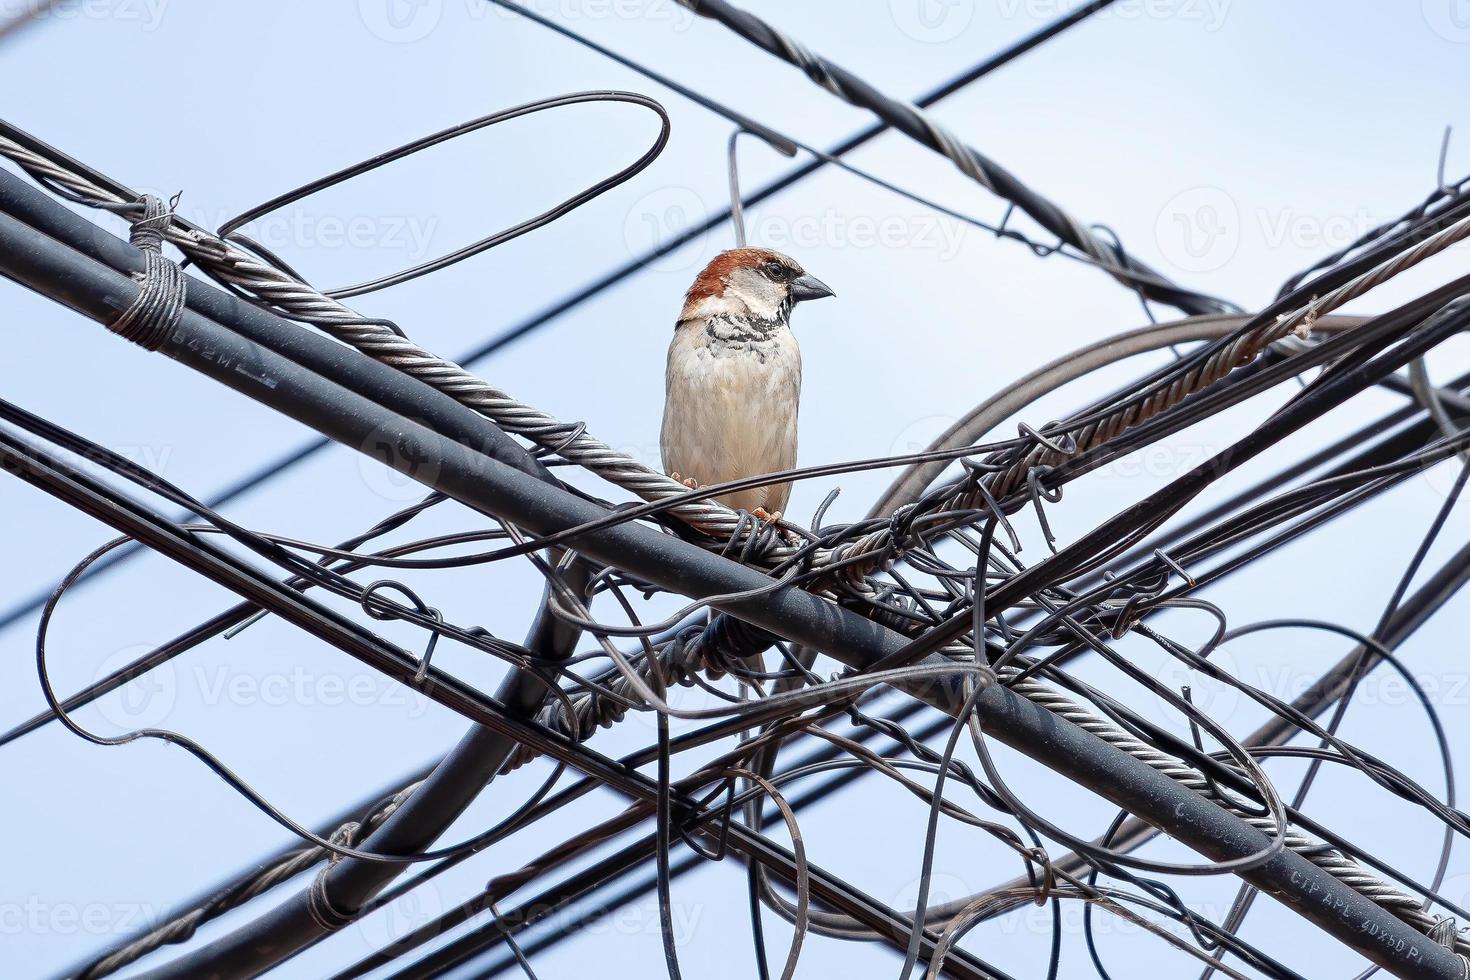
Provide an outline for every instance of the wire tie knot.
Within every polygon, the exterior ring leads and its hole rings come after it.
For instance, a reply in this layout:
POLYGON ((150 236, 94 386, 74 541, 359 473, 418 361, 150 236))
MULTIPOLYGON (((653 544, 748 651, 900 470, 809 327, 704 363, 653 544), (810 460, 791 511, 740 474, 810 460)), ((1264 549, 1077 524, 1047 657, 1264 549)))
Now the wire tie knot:
POLYGON ((169 337, 183 312, 185 301, 185 277, 180 267, 162 255, 164 232, 171 223, 176 196, 167 206, 156 195, 148 194, 141 197, 142 216, 132 222, 129 240, 144 256, 144 269, 132 277, 140 284, 133 302, 108 326, 114 333, 150 351, 157 351, 169 337))
POLYGON ((326 876, 333 866, 329 864, 321 869, 313 879, 307 894, 307 904, 308 912, 314 922, 326 932, 334 932, 354 921, 355 916, 336 907, 326 893, 326 876))

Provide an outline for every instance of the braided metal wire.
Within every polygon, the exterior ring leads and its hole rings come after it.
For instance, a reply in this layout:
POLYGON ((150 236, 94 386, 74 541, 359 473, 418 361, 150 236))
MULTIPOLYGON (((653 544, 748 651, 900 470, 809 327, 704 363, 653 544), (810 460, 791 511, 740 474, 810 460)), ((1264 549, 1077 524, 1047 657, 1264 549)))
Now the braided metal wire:
MULTIPOLYGON (((1012 685, 1013 691, 1075 724, 1234 813, 1246 822, 1269 835, 1277 832, 1275 821, 1268 815, 1262 816, 1246 810, 1230 798, 1219 793, 1214 785, 1197 770, 1135 738, 1109 720, 1083 707, 1049 686, 1029 677, 1012 685)), ((1287 829, 1285 845, 1427 935, 1440 926, 1440 920, 1424 911, 1419 900, 1387 883, 1341 852, 1292 829, 1287 829)), ((1470 954, 1470 943, 1455 934, 1453 950, 1462 955, 1470 954)), ((1003 678, 1020 673, 1017 668, 1004 668, 998 672, 1003 678)))
MULTIPOLYGON (((1426 259, 1470 237, 1470 217, 1450 225, 1424 241, 1276 321, 1238 337, 1207 357, 1202 363, 1146 399, 1127 406, 1073 432, 1075 452, 1062 453, 1040 441, 1009 468, 986 479, 987 488, 994 499, 1002 499, 1024 486, 1030 473, 1040 467, 1051 466, 1110 441, 1124 431, 1150 419, 1224 378, 1236 368, 1249 363, 1275 342, 1309 331, 1316 318, 1334 311, 1426 259)), ((981 495, 974 493, 965 496, 963 506, 974 506, 981 495)))
MULTIPOLYGON (((288 316, 311 323, 358 350, 432 386, 512 432, 558 454, 643 499, 656 504, 689 493, 688 488, 596 438, 579 424, 565 422, 521 401, 455 363, 426 350, 377 321, 370 320, 290 274, 213 235, 174 221, 167 228, 166 239, 218 278, 288 316)), ((1167 387, 1081 428, 1074 436, 1079 451, 1102 444, 1220 381, 1237 367, 1247 364, 1272 344, 1451 245, 1470 236, 1468 217, 1321 298, 1225 345, 1167 387)), ((877 587, 866 578, 900 553, 903 544, 891 524, 852 541, 809 555, 810 568, 840 564, 842 584, 868 594, 877 587)), ((47 157, 0 136, 0 152, 34 173, 101 207, 116 211, 135 206, 47 157)), ((714 548, 751 531, 749 519, 712 499, 671 504, 668 513, 712 538, 714 548)), ((998 499, 1023 486, 1031 473, 1068 458, 1039 438, 1028 452, 1002 472, 987 478, 987 490, 998 499)), ((753 558, 770 565, 793 557, 803 545, 799 541, 773 535, 753 558)), ((976 507, 979 494, 972 490, 958 495, 951 503, 959 508, 976 507)))
MULTIPOLYGON (((106 957, 95 961, 77 975, 78 980, 91 980, 112 974, 158 949, 171 945, 187 942, 201 925, 218 918, 328 859, 335 859, 336 855, 324 848, 312 846, 297 849, 229 892, 158 927, 106 957)), ((350 846, 370 833, 387 820, 420 785, 417 781, 404 787, 386 803, 361 821, 350 821, 338 827, 330 836, 334 843, 350 846)))
MULTIPOLYGON (((582 426, 559 421, 361 315, 292 276, 216 236, 171 221, 163 235, 212 274, 287 315, 313 323, 349 345, 440 390, 503 426, 653 502, 686 493, 684 487, 586 434, 582 426)), ((1079 450, 1101 444, 1216 382, 1276 342, 1430 256, 1470 236, 1469 217, 1342 286, 1267 325, 1233 339, 1167 387, 1078 431, 1079 450)), ((1177 782, 1210 799, 1265 833, 1277 832, 1275 821, 1244 809, 1183 761, 1151 746, 1038 681, 1030 678, 1013 684, 1014 692, 1083 728, 1177 782)), ((1417 899, 1377 877, 1342 852, 1288 828, 1285 845, 1358 892, 1463 956, 1470 946, 1423 909, 1417 899)), ((323 848, 306 848, 293 854, 225 897, 184 915, 88 968, 87 977, 113 971, 162 945, 186 941, 200 925, 321 861, 329 852, 323 848)), ((588 689, 572 694, 571 711, 554 701, 538 719, 549 727, 582 738, 621 719, 637 700, 635 684, 617 675, 605 684, 611 697, 588 689)), ((724 673, 722 646, 708 629, 692 627, 663 645, 657 657, 665 680, 692 685, 697 674, 717 678, 724 673)), ((128 214, 136 205, 1 137, 0 153, 96 205, 128 214)), ((813 564, 842 562, 857 556, 870 560, 850 565, 843 574, 854 583, 897 551, 895 524, 855 541, 820 553, 813 564)), ((674 505, 672 513, 713 537, 732 537, 748 522, 735 512, 712 501, 674 505)), ((1040 437, 1025 457, 987 481, 990 492, 1002 498, 1037 469, 1066 456, 1040 437)), ((385 819, 412 790, 411 786, 366 821, 368 830, 385 819)), ((340 828, 334 839, 353 841, 364 828, 353 822, 340 828)), ((506 765, 512 769, 535 756, 523 747, 506 765)), ((796 545, 783 542, 762 558, 792 553, 796 545)))
MULTIPOLYGON (((1223 793, 1198 770, 1132 736, 1109 719, 1089 709, 1035 678, 1026 678, 1012 683, 1011 690, 1096 736, 1235 814, 1247 823, 1271 836, 1278 830, 1271 816, 1254 813, 1223 793)), ((1470 944, 1451 928, 1446 934, 1442 921, 1422 909, 1420 900, 1388 883, 1340 851, 1294 829, 1287 828, 1285 845, 1425 934, 1449 935, 1453 941, 1444 945, 1461 955, 1470 955, 1470 944)), ((604 682, 611 695, 580 690, 571 695, 572 718, 563 702, 554 701, 544 708, 537 720, 557 732, 584 739, 600 728, 610 728, 636 708, 637 696, 632 682, 617 674, 604 682)), ((669 682, 692 687, 696 673, 715 679, 724 673, 719 665, 721 644, 713 641, 702 627, 690 626, 658 651, 660 670, 669 682)), ((504 772, 516 769, 539 756, 535 750, 522 745, 507 762, 504 772)), ((998 672, 1002 678, 1015 678, 1021 670, 1007 666, 998 672)), ((646 678, 652 669, 647 662, 639 666, 639 673, 646 678)))
POLYGON ((792 64, 828 92, 852 105, 870 110, 944 155, 964 174, 989 191, 1017 205, 1066 242, 1104 265, 1122 284, 1195 313, 1223 312, 1229 304, 1194 294, 1169 283, 1102 238, 1092 228, 1031 189, 1000 165, 971 147, 922 108, 885 95, 842 68, 812 52, 806 45, 749 12, 711 0, 679 0, 680 4, 699 15, 718 19, 751 41, 792 64))

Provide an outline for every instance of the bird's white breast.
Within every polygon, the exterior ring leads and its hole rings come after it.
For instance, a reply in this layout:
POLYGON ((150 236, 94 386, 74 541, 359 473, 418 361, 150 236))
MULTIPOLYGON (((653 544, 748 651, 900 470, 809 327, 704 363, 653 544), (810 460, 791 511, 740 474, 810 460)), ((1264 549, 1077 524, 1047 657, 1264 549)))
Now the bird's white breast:
MULTIPOLYGON (((734 342, 722 340, 702 323, 687 323, 678 328, 670 346, 666 375, 666 400, 661 441, 664 469, 707 485, 795 467, 797 445, 797 420, 801 374, 800 352, 790 328, 782 327, 763 339, 734 342)), ((789 483, 727 495, 719 499, 731 506, 751 510, 759 506, 771 511, 783 509, 789 493, 789 483)))

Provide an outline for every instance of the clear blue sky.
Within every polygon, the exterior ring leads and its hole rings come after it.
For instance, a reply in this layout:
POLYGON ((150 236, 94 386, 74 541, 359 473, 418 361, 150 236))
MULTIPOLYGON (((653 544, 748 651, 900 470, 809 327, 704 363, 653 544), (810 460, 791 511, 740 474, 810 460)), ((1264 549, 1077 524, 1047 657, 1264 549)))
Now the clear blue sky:
MULTIPOLYGON (((77 0, 0 44, 4 116, 132 186, 182 195, 181 212, 209 227, 288 188, 394 145, 497 108, 585 88, 624 87, 660 98, 675 120, 669 149, 647 173, 547 228, 454 268, 356 303, 364 313, 392 317, 429 348, 453 357, 622 263, 644 246, 725 203, 725 121, 544 30, 472 0, 186 3, 181 0, 77 0)), ((1117 7, 942 103, 935 113, 954 130, 1084 220, 1107 223, 1133 253, 1183 282, 1251 307, 1267 301, 1285 277, 1423 197, 1433 186, 1441 130, 1458 125, 1449 171, 1470 169, 1470 10, 1463 0, 1122 0, 1117 7)), ((1144 319, 1136 299, 1105 276, 1066 259, 1045 260, 838 172, 823 171, 750 213, 751 239, 789 251, 838 293, 796 316, 806 364, 801 462, 811 464, 916 449, 980 399, 1040 364, 1144 319), (857 387, 882 392, 868 425, 835 411, 857 387)), ((8 977, 53 974, 288 840, 185 753, 155 744, 99 749, 53 727, 0 752, 0 827, 10 845, 0 877, 0 960, 8 977)), ((231 642, 216 641, 82 717, 107 731, 164 723, 206 743, 294 817, 310 824, 443 753, 465 725, 285 626, 264 622, 231 642)), ((293 207, 256 230, 320 286, 350 283, 439 253, 545 207, 641 154, 654 126, 628 106, 575 107, 473 135, 293 207)), ((129 345, 19 287, 0 282, 7 342, 0 373, 4 396, 125 453, 203 498, 310 438, 304 428, 129 345)), ((476 366, 521 398, 655 463, 664 348, 682 292, 699 266, 732 239, 723 228, 476 366)), ((745 0, 743 4, 893 94, 915 96, 1072 7, 1062 0, 745 0)), ((787 67, 667 0, 534 0, 534 7, 810 143, 827 146, 870 122, 787 67)), ((1238 624, 1292 612, 1369 628, 1451 477, 1436 471, 1211 593, 1238 624)), ((226 605, 230 597, 161 560, 146 558, 67 601, 52 636, 52 678, 68 692, 226 605)), ((900 790, 871 779, 802 815, 812 858, 898 906, 913 899, 924 808, 900 790)), ((232 505, 231 518, 319 542, 347 537, 413 497, 413 488, 335 448, 232 505)), ((354 960, 619 805, 598 795, 281 967, 279 977, 314 977, 354 960)), ((0 607, 53 585, 107 530, 13 480, 0 482, 0 607)), ((1282 389, 1089 480, 1051 513, 1059 536, 1074 536, 1250 428, 1290 391, 1282 389)), ((742 874, 729 862, 679 880, 674 897, 686 977, 752 976, 742 874)), ((1326 774, 1308 810, 1427 879, 1439 839, 1426 819, 1342 773, 1326 774)), ((652 901, 536 958, 541 977, 658 975, 663 963, 652 901)), ((405 576, 454 618, 519 638, 539 588, 527 567, 405 576)), ((1440 786, 1419 710, 1386 684, 1351 712, 1345 731, 1431 787, 1440 786)), ((931 153, 890 134, 854 155, 854 163, 993 222, 1004 208, 931 153)), ((1437 690, 1457 744, 1469 735, 1462 597, 1404 648, 1417 674, 1437 690)), ((1236 671, 1289 696, 1347 648, 1305 633, 1256 638, 1224 651, 1236 671)), ((1287 912, 1263 900, 1244 935, 1309 976, 1347 975, 1358 959, 1287 912)), ((936 891, 951 898, 1012 877, 1016 863, 977 833, 950 829, 940 837, 936 891)), ((1014 787, 1080 835, 1100 832, 1111 814, 1096 800, 1005 754, 1014 787)), ((969 946, 1020 976, 1039 975, 1047 919, 1031 910, 971 932, 969 946)), ((38 711, 31 619, 0 632, 0 728, 38 711)), ((1135 930, 1103 922, 1101 943, 1116 976, 1183 975, 1193 967, 1135 930)), ((881 947, 809 938, 799 976, 883 975, 897 964, 881 947)), ((1393 405, 1389 395, 1366 394, 1236 477, 1244 481, 1393 405)), ((860 517, 886 478, 872 473, 798 486, 789 513, 804 521, 834 484, 844 491, 828 520, 860 517)), ((1142 358, 1049 398, 1021 419, 1037 426, 1160 362, 1142 358)), ((459 840, 511 809, 542 776, 538 769, 499 782, 447 836, 459 840)), ((1378 311, 1463 269, 1468 250, 1459 247, 1355 307, 1378 311)), ((742 173, 751 188, 790 165, 753 141, 742 146, 742 173)), ((1189 880, 1180 891, 1216 917, 1229 905, 1230 881, 1189 880)), ((1063 977, 1087 976, 1078 909, 1068 909, 1063 977)), ((481 658, 446 648, 436 662, 488 685, 500 670, 481 658)), ((597 740, 610 753, 648 741, 652 727, 638 720, 597 740)), ((1211 711, 1241 732, 1261 717, 1223 692, 1211 711)), ((1470 859, 1457 854, 1445 893, 1470 902, 1470 859)), ((1463 540, 1470 522, 1456 515, 1429 565, 1463 540)), ((1430 360, 1436 378, 1460 371, 1461 344, 1430 360)), ((464 526, 462 511, 426 520, 424 533, 464 526)), ((1170 626, 1198 640, 1209 624, 1179 616, 1170 626)), ((1151 696, 1118 689, 1172 724, 1151 696)), ((197 942, 241 923, 238 915, 200 932, 197 942)), ((775 959, 787 928, 767 920, 775 959)))

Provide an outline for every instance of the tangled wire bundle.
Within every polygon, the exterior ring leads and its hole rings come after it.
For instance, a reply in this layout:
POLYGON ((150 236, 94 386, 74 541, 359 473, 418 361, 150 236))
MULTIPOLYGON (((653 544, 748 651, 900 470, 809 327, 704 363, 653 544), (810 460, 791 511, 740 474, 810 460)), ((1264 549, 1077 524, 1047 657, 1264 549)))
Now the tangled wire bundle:
MULTIPOLYGON (((1409 592, 1468 477, 1464 466, 1370 634, 1309 619, 1235 625, 1205 592, 1437 463, 1470 456, 1463 377, 1436 388, 1423 357, 1470 324, 1470 277, 1459 278, 1382 314, 1348 317, 1340 309, 1470 236, 1466 183, 1441 186, 1419 206, 1289 281, 1272 305, 1251 315, 1165 282, 943 129, 721 0, 688 2, 949 156, 972 178, 1036 215, 1071 247, 1146 296, 1197 314, 1089 346, 996 394, 922 452, 800 469, 692 491, 599 440, 590 424, 560 420, 414 342, 398 324, 357 314, 341 301, 439 269, 539 227, 639 173, 664 147, 669 118, 652 98, 625 92, 580 93, 479 118, 306 185, 210 233, 5 123, 0 150, 43 190, 0 172, 6 273, 112 326, 121 296, 130 337, 209 374, 186 350, 198 337, 245 345, 282 379, 264 399, 344 442, 351 430, 322 406, 339 397, 401 424, 401 445, 444 464, 425 498, 334 547, 249 528, 119 455, 3 401, 0 446, 6 469, 119 528, 123 536, 82 561, 43 607, 37 665, 50 711, 0 738, 0 746, 53 719, 100 745, 159 738, 187 749, 302 841, 167 921, 94 958, 79 975, 100 978, 193 937, 200 926, 314 870, 313 882, 268 917, 295 938, 272 947, 275 961, 408 893, 600 787, 621 793, 628 809, 493 878, 484 889, 349 969, 349 977, 411 955, 424 973, 506 946, 500 968, 535 973, 521 937, 539 924, 555 936, 576 930, 551 914, 651 865, 652 872, 620 898, 657 892, 670 975, 679 975, 668 910, 674 877, 733 854, 747 866, 761 975, 769 975, 760 910, 792 924, 781 977, 793 976, 806 935, 885 943, 931 976, 1005 976, 962 940, 977 925, 1032 903, 1051 906, 1056 938, 1062 901, 1085 903, 1088 949, 1106 976, 1092 933, 1095 909, 1123 919, 1227 976, 1298 974, 1239 932, 1257 889, 1269 889, 1379 965, 1429 976, 1470 974, 1463 910, 1440 892, 1454 841, 1470 828, 1454 801, 1449 748, 1432 702, 1393 651, 1468 577, 1466 549, 1409 592), (134 677, 267 613, 279 616, 455 709, 476 724, 439 766, 363 801, 330 827, 301 826, 196 741, 160 728, 104 738, 72 714, 134 677), (642 158, 543 215, 407 271, 339 290, 318 290, 240 231, 251 218, 381 164, 500 120, 575 102, 617 102, 655 113, 661 132, 642 158), (115 549, 136 540, 238 591, 241 602, 83 691, 63 699, 50 686, 46 637, 67 589, 115 549), (808 859, 801 809, 873 774, 920 799, 928 812, 916 904, 894 909, 808 859), (1071 541, 1058 540, 1048 518, 1074 480, 1296 379, 1303 387, 1238 440, 1071 541), (1374 790, 1415 806, 1445 828, 1435 872, 1424 882, 1302 809, 1322 764, 1354 768, 1374 790), (1338 730, 1358 684, 1379 664, 1403 675, 1436 731, 1449 787, 1442 798, 1338 730), (453 620, 384 569, 455 571, 514 560, 527 562, 546 586, 541 612, 522 643, 453 620), (809 524, 759 522, 712 499, 737 487, 885 468, 898 472, 864 520, 826 525, 830 495, 809 524), (1211 654, 1249 633, 1306 629, 1329 632, 1353 647, 1317 684, 1290 702, 1234 676, 1211 654), (1174 521, 1201 493, 1360 393, 1381 385, 1413 395, 1409 404, 1199 513, 1174 521), (991 747, 1001 741, 1118 803, 1118 820, 1095 841, 1008 785, 991 747), (996 429, 1063 385, 1134 354, 1183 345, 1175 360, 1065 418, 997 439, 996 429), (970 896, 931 900, 941 826, 973 827, 1017 858, 1016 876, 970 896), (1143 646, 1259 706, 1268 721, 1243 736, 1139 664, 1143 646), (546 770, 533 792, 506 819, 458 844, 433 843, 491 779, 521 767, 546 770), (492 699, 433 664, 441 638, 505 661, 507 680, 492 699), (1229 873, 1243 878, 1237 900, 1219 922, 1189 907, 1166 879, 1229 873), (406 651, 312 598, 319 591, 353 600, 367 620, 407 622, 425 634, 422 649, 406 651), (375 545, 451 500, 479 512, 463 531, 375 545), (620 760, 599 753, 599 733, 637 713, 652 718, 656 739, 620 760), (81 455, 134 488, 193 515, 173 520, 70 465, 55 451, 81 455), (94 231, 52 196, 127 218, 142 252, 94 231), (455 462, 459 432, 410 419, 404 408, 430 390, 450 397, 435 419, 485 441, 455 462), (1297 791, 1283 796, 1263 764, 1284 757, 1311 764, 1297 791), (1203 856, 1180 864, 1140 853, 1162 829, 1203 856), (601 477, 623 499, 604 502, 557 479, 563 466, 601 477), (1166 725, 1133 708, 1103 677, 1155 696, 1172 715, 1166 725), (226 539, 287 574, 278 582, 215 545, 226 539), (220 290, 162 258, 166 242, 220 290), (488 911, 490 917, 443 945, 430 941, 488 911), (1040 536, 1044 558, 1022 562, 1025 536, 1040 536), (678 688, 698 689, 700 707, 683 707, 678 688), (348 357, 302 323, 365 356, 348 357)), ((156 974, 180 977, 260 944, 247 928, 197 947, 156 974)))

